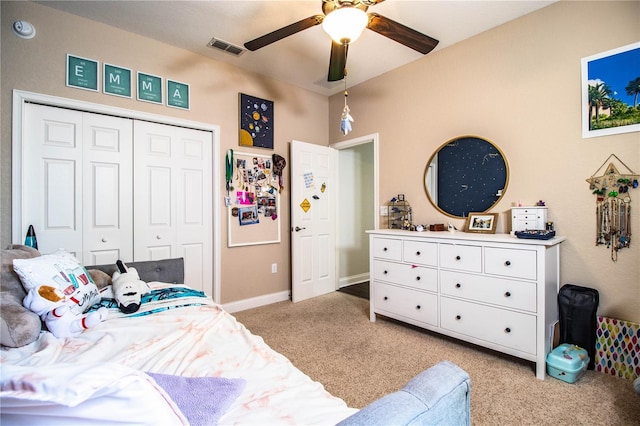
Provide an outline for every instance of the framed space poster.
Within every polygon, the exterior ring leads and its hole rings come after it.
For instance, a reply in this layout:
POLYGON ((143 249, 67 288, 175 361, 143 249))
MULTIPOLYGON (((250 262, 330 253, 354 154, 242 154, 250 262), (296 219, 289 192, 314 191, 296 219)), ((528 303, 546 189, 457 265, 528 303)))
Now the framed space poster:
POLYGON ((581 59, 582 121, 582 134, 585 138, 640 131, 640 42, 628 45, 581 59))
POLYGON ((274 102, 266 100, 240 93, 239 108, 239 145, 241 146, 274 149, 274 102))

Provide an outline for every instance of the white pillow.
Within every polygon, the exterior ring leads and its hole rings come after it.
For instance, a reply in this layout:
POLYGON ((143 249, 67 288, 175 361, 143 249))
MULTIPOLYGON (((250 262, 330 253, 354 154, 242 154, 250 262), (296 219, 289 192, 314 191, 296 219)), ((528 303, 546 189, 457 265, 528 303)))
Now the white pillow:
POLYGON ((77 259, 70 253, 62 248, 55 253, 28 259, 17 259, 13 261, 14 270, 19 276, 26 291, 34 290, 43 285, 54 287, 64 294, 70 309, 78 314, 86 312, 92 305, 99 302, 101 298, 98 289, 90 275, 77 259))
POLYGON ((176 405, 161 387, 152 379, 142 372, 114 363, 93 363, 91 364, 56 364, 48 368, 3 364, 0 386, 0 422, 3 426, 15 424, 44 425, 85 425, 89 424, 112 425, 158 425, 162 424, 187 425, 187 420, 176 405))

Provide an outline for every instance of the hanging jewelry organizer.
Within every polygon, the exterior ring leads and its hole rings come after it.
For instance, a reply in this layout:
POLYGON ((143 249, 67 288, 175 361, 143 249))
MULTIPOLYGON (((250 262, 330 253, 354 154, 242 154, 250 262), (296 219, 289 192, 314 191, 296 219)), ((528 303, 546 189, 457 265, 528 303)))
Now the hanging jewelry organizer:
POLYGON ((611 250, 611 258, 615 263, 619 249, 629 248, 631 241, 631 224, 630 207, 631 201, 630 190, 638 187, 640 176, 636 174, 614 154, 611 154, 592 176, 586 180, 590 185, 590 189, 596 196, 596 245, 604 245, 611 250), (598 175, 608 161, 614 159, 627 170, 622 174, 613 162, 609 163, 602 175, 598 175))

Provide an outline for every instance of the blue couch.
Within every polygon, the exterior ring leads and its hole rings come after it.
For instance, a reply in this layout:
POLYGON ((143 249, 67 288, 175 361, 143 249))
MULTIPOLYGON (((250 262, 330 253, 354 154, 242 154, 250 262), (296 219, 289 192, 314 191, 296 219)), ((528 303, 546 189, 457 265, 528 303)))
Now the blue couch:
POLYGON ((380 398, 353 415, 340 422, 337 426, 363 426, 446 425, 450 426, 459 425, 470 425, 470 378, 466 372, 451 362, 443 361, 424 371, 409 381, 405 387, 398 391, 380 398))

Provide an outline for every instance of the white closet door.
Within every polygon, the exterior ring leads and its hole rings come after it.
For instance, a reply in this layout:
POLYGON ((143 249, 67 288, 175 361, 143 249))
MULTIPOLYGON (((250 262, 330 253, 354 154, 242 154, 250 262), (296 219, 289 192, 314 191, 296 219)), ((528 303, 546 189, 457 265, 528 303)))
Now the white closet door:
POLYGON ((132 120, 89 113, 85 113, 83 119, 83 142, 84 146, 83 163, 84 172, 83 185, 83 262, 90 265, 115 263, 119 259, 125 261, 133 261, 133 253, 132 150, 132 120))
POLYGON ((82 257, 82 206, 81 199, 78 195, 82 193, 82 112, 49 107, 35 104, 25 104, 25 112, 24 141, 22 147, 22 235, 24 236, 30 224, 35 228, 39 251, 44 254, 53 252, 60 248, 64 248, 78 257, 82 257))
POLYGON ((114 263, 119 258, 133 260, 132 225, 132 120, 35 104, 27 104, 23 149, 22 225, 25 233, 29 224, 34 224, 39 250, 43 253, 49 253, 61 248, 67 249, 85 264, 101 264, 114 263))
POLYGON ((135 121, 134 126, 134 156, 135 160, 134 181, 134 259, 138 261, 159 259, 171 257, 183 257, 185 261, 185 284, 204 291, 212 297, 212 248, 213 234, 212 211, 212 136, 210 132, 140 121, 135 121))

